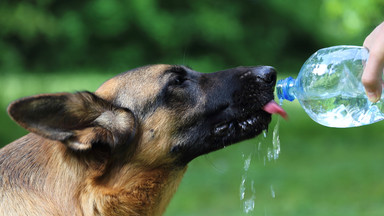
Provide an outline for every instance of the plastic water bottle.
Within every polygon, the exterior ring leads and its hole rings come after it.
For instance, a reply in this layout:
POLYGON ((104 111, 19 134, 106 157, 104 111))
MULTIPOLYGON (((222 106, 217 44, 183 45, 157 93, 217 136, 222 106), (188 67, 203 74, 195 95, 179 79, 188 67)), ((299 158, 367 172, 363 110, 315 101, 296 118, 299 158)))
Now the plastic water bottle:
POLYGON ((277 90, 277 95, 281 102, 285 99, 291 101, 297 98, 301 105, 312 119, 320 124, 330 127, 336 127, 340 128, 355 127, 370 124, 384 119, 384 110, 383 95, 379 102, 374 103, 370 102, 366 96, 364 88, 361 79, 364 67, 369 55, 368 50, 363 47, 355 46, 336 46, 322 49, 312 55, 304 64, 296 80, 291 77, 278 81, 276 86, 277 90))

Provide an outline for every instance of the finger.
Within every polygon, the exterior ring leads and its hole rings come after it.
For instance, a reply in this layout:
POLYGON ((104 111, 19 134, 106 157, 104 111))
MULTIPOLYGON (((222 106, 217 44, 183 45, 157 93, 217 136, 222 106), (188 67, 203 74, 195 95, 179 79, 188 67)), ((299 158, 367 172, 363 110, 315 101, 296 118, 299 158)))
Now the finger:
POLYGON ((373 55, 370 55, 366 66, 362 76, 362 82, 365 88, 365 90, 369 100, 372 102, 376 102, 381 99, 382 87, 383 80, 382 82, 383 65, 380 60, 373 55))

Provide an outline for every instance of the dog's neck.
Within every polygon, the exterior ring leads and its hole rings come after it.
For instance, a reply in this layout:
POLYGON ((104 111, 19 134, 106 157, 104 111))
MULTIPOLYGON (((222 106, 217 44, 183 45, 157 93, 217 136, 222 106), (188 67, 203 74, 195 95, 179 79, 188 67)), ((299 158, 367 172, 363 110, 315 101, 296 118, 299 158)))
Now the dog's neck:
POLYGON ((127 215, 162 215, 176 190, 186 170, 186 167, 182 168, 160 167, 152 169, 136 167, 127 167, 120 170, 130 177, 127 180, 122 178, 118 179, 111 178, 111 185, 106 187, 101 187, 101 194, 104 194, 98 204, 101 208, 100 211, 109 212, 116 208, 115 202, 117 198, 121 204, 121 211, 118 215, 124 215, 130 213, 127 215), (111 206, 105 205, 105 194, 107 194, 111 192, 111 206))
MULTIPOLYGON (((10 154, 16 151, 29 151, 35 148, 35 154, 22 158, 14 158, 6 163, 10 166, 18 166, 19 163, 28 166, 23 169, 17 169, 23 172, 33 172, 34 169, 42 169, 39 175, 23 174, 25 173, 5 174, 8 175, 14 175, 23 176, 28 179, 17 178, 13 180, 21 182, 13 185, 25 185, 24 189, 35 188, 29 193, 34 193, 35 189, 41 196, 47 197, 63 214, 72 215, 84 212, 104 215, 113 212, 117 215, 161 215, 165 210, 177 188, 186 170, 186 167, 181 167, 163 166, 150 168, 136 164, 134 165, 128 163, 105 174, 101 175, 105 171, 99 170, 93 171, 84 166, 84 162, 69 156, 65 150, 65 146, 57 142, 51 141, 31 133, 17 141, 17 145, 13 145, 17 149, 3 149, 10 154), (53 158, 48 158, 43 156, 48 153, 51 155, 57 155, 53 158), (45 161, 34 160, 34 158, 46 158, 45 161), (54 194, 61 194, 61 197, 54 196, 54 194), (72 206, 73 208, 63 208, 66 206, 72 206), (33 139, 33 143, 28 141, 33 139), (51 163, 50 160, 56 160, 51 163)), ((27 153, 17 155, 28 155, 27 153)))
POLYGON ((165 166, 153 168, 143 167, 136 165, 127 165, 113 172, 102 177, 85 186, 84 191, 93 191, 90 193, 81 193, 80 202, 84 203, 83 208, 89 208, 84 212, 94 212, 94 214, 101 213, 101 214, 114 212, 118 215, 162 215, 175 192, 187 168, 185 167, 173 167, 165 166), (88 201, 93 199, 93 204, 88 201))

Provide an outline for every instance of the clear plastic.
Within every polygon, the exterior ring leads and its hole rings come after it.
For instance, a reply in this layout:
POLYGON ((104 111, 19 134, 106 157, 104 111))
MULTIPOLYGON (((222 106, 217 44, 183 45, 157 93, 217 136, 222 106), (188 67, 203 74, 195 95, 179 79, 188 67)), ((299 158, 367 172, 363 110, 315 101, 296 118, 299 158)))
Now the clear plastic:
POLYGON ((312 119, 320 124, 330 127, 336 127, 341 128, 354 127, 371 124, 384 119, 384 111, 383 96, 378 103, 372 103, 367 99, 364 88, 361 82, 361 77, 363 72, 364 66, 368 59, 369 53, 365 48, 357 46, 336 46, 322 49, 313 54, 303 65, 296 80, 291 77, 283 80, 279 80, 276 86, 277 90, 277 95, 280 101, 286 100, 293 101, 296 97, 303 108, 312 119))

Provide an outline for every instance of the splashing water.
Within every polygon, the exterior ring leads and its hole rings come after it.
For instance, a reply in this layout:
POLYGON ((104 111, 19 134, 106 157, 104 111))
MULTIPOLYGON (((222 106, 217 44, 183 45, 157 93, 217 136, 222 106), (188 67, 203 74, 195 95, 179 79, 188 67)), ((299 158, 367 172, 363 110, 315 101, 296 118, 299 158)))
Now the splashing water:
POLYGON ((242 179, 240 187, 240 200, 244 201, 243 202, 243 211, 247 214, 252 211, 254 210, 255 202, 255 196, 256 192, 255 190, 254 181, 252 180, 250 185, 251 187, 251 196, 248 198, 246 198, 246 184, 248 180, 248 171, 251 163, 252 157, 252 153, 250 153, 246 158, 244 154, 242 155, 244 160, 244 169, 245 173, 242 175, 242 179))
POLYGON ((252 157, 252 154, 249 154, 246 160, 244 153, 242 156, 244 160, 244 169, 245 173, 242 175, 242 179, 240 187, 240 199, 243 200, 245 199, 245 194, 246 188, 245 186, 247 178, 248 173, 248 169, 249 169, 252 157))
MULTIPOLYGON (((254 180, 251 180, 248 174, 251 166, 252 162, 253 155, 257 153, 260 162, 261 158, 265 168, 268 162, 276 161, 279 157, 280 153, 280 139, 279 134, 280 118, 278 118, 272 134, 272 142, 268 142, 267 131, 263 131, 262 136, 259 136, 257 145, 256 152, 246 153, 245 155, 243 152, 242 156, 244 163, 243 165, 244 173, 242 176, 240 187, 240 199, 242 202, 242 206, 243 212, 247 215, 251 215, 255 208, 256 198, 256 189, 254 180)), ((276 199, 276 194, 275 189, 271 183, 269 189, 271 198, 276 199)))
POLYGON ((278 117, 277 122, 274 128, 272 140, 272 147, 270 147, 269 146, 267 155, 268 161, 271 161, 273 159, 275 162, 278 158, 280 153, 280 142, 279 133, 280 117, 279 119, 278 117))
POLYGON ((258 153, 258 157, 263 159, 264 165, 265 167, 267 164, 267 162, 276 161, 279 157, 281 149, 280 144, 279 130, 280 124, 280 118, 278 118, 272 134, 272 145, 268 146, 269 142, 267 139, 266 131, 263 131, 263 137, 261 137, 258 143, 258 149, 257 147, 258 153))

